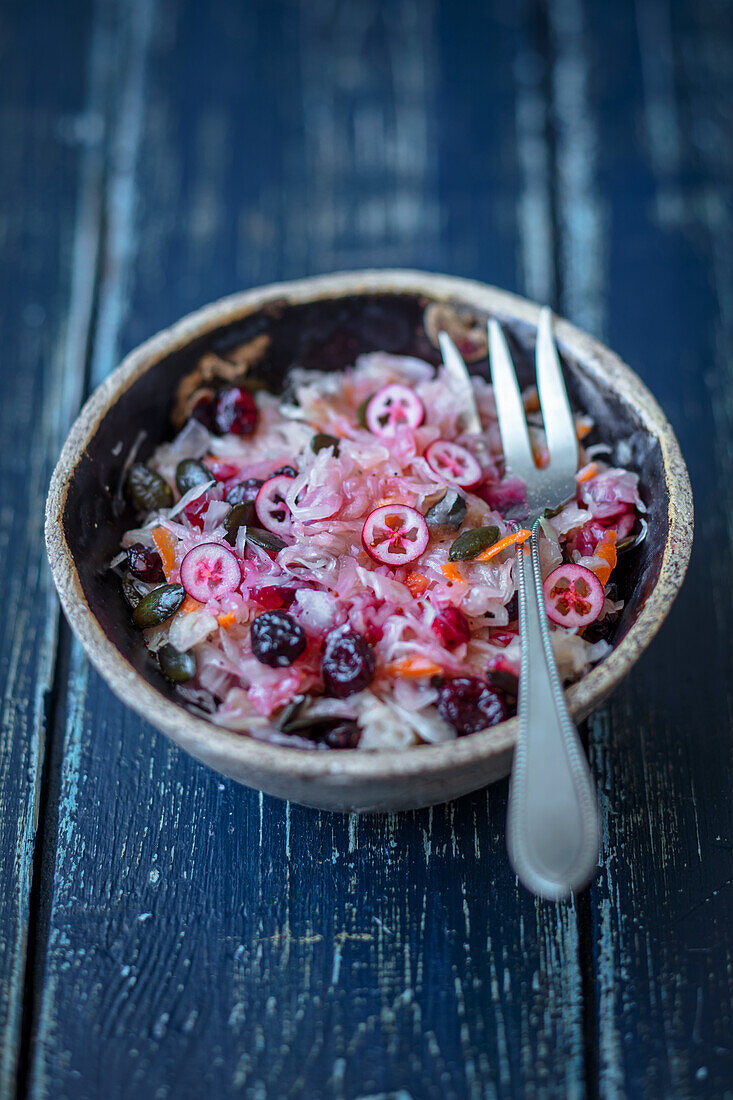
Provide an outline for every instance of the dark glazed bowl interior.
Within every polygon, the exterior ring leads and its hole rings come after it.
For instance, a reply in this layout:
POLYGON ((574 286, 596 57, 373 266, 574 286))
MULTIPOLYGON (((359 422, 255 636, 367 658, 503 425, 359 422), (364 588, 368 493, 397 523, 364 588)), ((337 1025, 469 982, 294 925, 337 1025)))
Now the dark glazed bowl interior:
MULTIPOLYGON (((108 561, 118 552, 122 534, 136 519, 120 500, 118 491, 123 460, 141 429, 148 433, 138 453, 143 459, 173 434, 170 414, 179 380, 194 369, 203 353, 214 352, 225 358, 229 350, 265 333, 270 340, 265 355, 248 373, 264 380, 271 391, 280 392, 286 387, 289 368, 295 364, 323 371, 339 370, 353 363, 358 354, 375 350, 417 356, 437 365, 440 358, 423 328, 423 316, 430 299, 418 293, 372 292, 306 302, 272 301, 245 317, 206 332, 163 357, 142 374, 111 404, 73 472, 62 513, 63 529, 87 602, 110 640, 149 684, 175 702, 175 691, 149 658, 140 634, 131 624, 129 610, 116 581, 107 570, 108 561)), ((659 577, 668 531, 668 491, 662 452, 658 439, 648 432, 637 410, 586 369, 559 344, 573 409, 591 414, 597 425, 585 445, 602 440, 616 449, 621 442, 629 443, 631 459, 625 453, 617 460, 640 474, 641 495, 648 507, 649 532, 644 544, 621 558, 616 575, 618 593, 626 603, 610 639, 615 645, 626 635, 659 577)), ((527 322, 498 314, 507 334, 522 386, 534 381, 534 330, 527 322)), ((488 362, 472 363, 471 370, 488 378, 488 362)), ((477 317, 489 316, 474 308, 477 317)))

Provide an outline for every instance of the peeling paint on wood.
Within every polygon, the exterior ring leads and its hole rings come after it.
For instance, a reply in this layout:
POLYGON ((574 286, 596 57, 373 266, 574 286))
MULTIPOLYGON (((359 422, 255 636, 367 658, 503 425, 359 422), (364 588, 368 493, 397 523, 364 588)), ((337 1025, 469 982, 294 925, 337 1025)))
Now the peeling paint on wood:
MULTIPOLYGON (((9 214, 0 273, 7 353, 28 366, 23 374, 4 372, 0 456, 28 508, 0 508, 0 547, 14 553, 2 581, 12 629, 0 642, 5 685, 0 765, 4 838, 0 1093, 9 1093, 15 1075, 47 695, 52 683, 58 612, 40 562, 40 504, 52 459, 86 382, 98 383, 127 348, 198 304, 245 285, 342 266, 401 264, 456 271, 554 300, 574 320, 608 336, 657 391, 682 439, 704 519, 689 578, 666 628, 624 686, 589 724, 591 756, 602 796, 603 847, 600 878, 581 906, 538 903, 520 891, 507 865, 504 843, 506 784, 424 812, 380 817, 336 817, 271 800, 222 780, 182 755, 112 697, 73 644, 51 705, 64 721, 57 804, 47 805, 54 859, 49 931, 35 947, 42 983, 26 1007, 33 1099, 241 1097, 378 1098, 722 1096, 733 1075, 731 1011, 731 761, 730 583, 733 485, 729 440, 733 425, 733 242, 729 7, 722 0, 626 2, 524 0, 519 5, 317 0, 216 0, 206 8, 173 0, 96 0, 72 5, 73 45, 28 82, 19 60, 9 72, 14 104, 1 114, 0 195, 9 214), (44 442, 30 446, 31 424, 40 401, 44 442), (695 643, 703 621, 713 652, 695 643)), ((41 37, 47 52, 72 36, 46 14, 41 37)), ((42 24, 18 13, 10 28, 21 43, 36 39, 42 24)))

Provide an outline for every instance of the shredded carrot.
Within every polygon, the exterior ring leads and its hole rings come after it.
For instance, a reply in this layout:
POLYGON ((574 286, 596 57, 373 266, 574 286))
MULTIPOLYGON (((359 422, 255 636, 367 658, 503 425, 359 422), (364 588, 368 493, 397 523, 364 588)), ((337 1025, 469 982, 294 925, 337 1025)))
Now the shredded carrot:
POLYGON ((419 598, 427 589, 429 585, 429 581, 420 573, 413 571, 408 574, 405 582, 412 595, 415 599, 419 598))
POLYGON ((536 466, 540 469, 544 469, 549 465, 550 459, 549 451, 544 447, 533 447, 532 450, 533 458, 536 466))
POLYGON ((162 562, 164 572, 167 580, 169 580, 172 571, 176 563, 176 540, 173 535, 164 528, 157 527, 152 530, 152 537, 157 550, 162 562))
POLYGON ((576 482, 580 484, 596 476, 598 472, 598 464, 593 460, 580 470, 576 475, 576 482))
POLYGON ((505 537, 492 545, 478 555, 474 560, 482 562, 490 559, 504 550, 514 545, 520 545, 526 541, 530 536, 531 532, 523 529, 505 537))
POLYGON ((428 677, 441 674, 443 670, 442 666, 421 657, 408 657, 388 664, 385 669, 389 675, 400 678, 417 678, 428 677))
POLYGON ((467 583, 455 564, 449 562, 441 566, 441 570, 449 581, 466 584, 467 583))
POLYGON ((617 533, 615 530, 608 530, 604 535, 597 545, 594 552, 596 558, 601 558, 603 564, 596 566, 593 570, 601 584, 605 586, 617 562, 617 553, 616 549, 617 533))
POLYGON ((181 613, 187 614, 201 608, 202 604, 189 595, 186 596, 179 609, 181 613))
POLYGON ((225 629, 231 628, 237 621, 236 615, 234 611, 230 611, 225 613, 220 614, 217 619, 219 625, 225 629))
POLYGON ((576 436, 579 441, 582 441, 590 432, 593 426, 589 419, 576 420, 575 426, 576 436))

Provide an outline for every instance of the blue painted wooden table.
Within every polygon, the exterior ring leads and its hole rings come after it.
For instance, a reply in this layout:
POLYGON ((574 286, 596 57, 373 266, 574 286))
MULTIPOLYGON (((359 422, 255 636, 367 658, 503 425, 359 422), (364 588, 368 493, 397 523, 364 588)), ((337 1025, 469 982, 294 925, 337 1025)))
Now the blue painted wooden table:
POLYGON ((43 0, 6 0, 0 11, 0 197, 1 435, 2 734, 0 740, 0 1094, 41 1100, 237 1098, 720 1097, 733 1095, 733 860, 730 625, 733 608, 733 9, 728 0, 486 0, 482 4, 444 0, 43 0), (504 853, 506 783, 432 811, 377 818, 336 817, 273 801, 221 779, 185 757, 116 700, 89 667, 59 614, 42 549, 42 506, 52 463, 81 400, 133 345, 187 311, 230 291, 285 277, 366 265, 414 266, 476 277, 541 299, 611 343, 647 381, 671 418, 689 463, 697 505, 697 541, 686 585, 658 639, 617 693, 586 725, 602 806, 603 840, 599 878, 577 901, 557 906, 535 901, 517 886, 504 853))

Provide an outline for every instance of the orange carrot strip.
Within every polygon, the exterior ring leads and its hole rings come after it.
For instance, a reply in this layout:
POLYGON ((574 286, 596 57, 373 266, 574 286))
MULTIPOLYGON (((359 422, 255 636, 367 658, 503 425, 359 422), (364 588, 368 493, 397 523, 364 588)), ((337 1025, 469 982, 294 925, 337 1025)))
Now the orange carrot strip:
POLYGON ((581 441, 589 434, 592 429, 592 424, 585 421, 582 420, 576 421, 575 426, 576 436, 579 441, 581 441))
POLYGON ((230 611, 225 613, 220 614, 217 619, 218 624, 225 629, 231 628, 237 621, 235 611, 230 611))
POLYGON ((576 482, 580 484, 594 477, 598 472, 598 467, 596 462, 592 461, 580 470, 576 475, 576 482))
POLYGON ((176 540, 173 535, 164 528, 157 527, 152 530, 152 537, 157 550, 162 562, 166 580, 169 580, 172 571, 176 563, 176 540))
POLYGON ((203 606, 201 603, 189 595, 186 595, 183 602, 179 608, 179 612, 186 614, 199 609, 203 606))
POLYGON ((449 581, 466 584, 467 583, 455 564, 449 562, 441 566, 441 570, 449 581))
POLYGON ((429 586, 429 581, 421 574, 415 571, 411 571, 408 575, 405 582, 413 597, 417 599, 426 591, 429 586))
POLYGON ((605 586, 617 562, 617 553, 616 549, 617 533, 615 530, 609 530, 604 535, 597 545, 594 552, 595 556, 602 559, 603 564, 595 567, 594 572, 601 584, 605 586))
POLYGON ((420 657, 414 658, 408 657, 388 664, 385 669, 388 674, 400 678, 421 678, 441 674, 443 670, 442 666, 420 657))
POLYGON ((478 555, 474 560, 483 562, 492 558, 506 549, 514 545, 520 545, 526 541, 530 536, 531 532, 523 529, 505 537, 492 545, 478 555))

